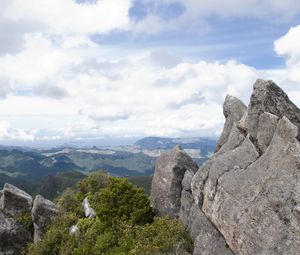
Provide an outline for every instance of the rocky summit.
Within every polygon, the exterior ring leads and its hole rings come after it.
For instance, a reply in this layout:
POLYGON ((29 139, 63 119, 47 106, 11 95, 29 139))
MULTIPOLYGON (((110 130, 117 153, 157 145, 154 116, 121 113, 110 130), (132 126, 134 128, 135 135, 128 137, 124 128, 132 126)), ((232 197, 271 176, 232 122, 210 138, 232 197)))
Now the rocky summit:
POLYGON ((300 111, 290 100, 283 90, 271 81, 257 80, 254 85, 254 89, 247 108, 239 99, 230 96, 226 97, 224 106, 225 126, 214 154, 197 172, 191 158, 178 148, 161 156, 157 163, 153 181, 152 200, 158 214, 173 217, 179 217, 194 239, 194 255, 222 255, 226 254, 257 255, 293 255, 300 254, 300 145, 299 141, 300 111))

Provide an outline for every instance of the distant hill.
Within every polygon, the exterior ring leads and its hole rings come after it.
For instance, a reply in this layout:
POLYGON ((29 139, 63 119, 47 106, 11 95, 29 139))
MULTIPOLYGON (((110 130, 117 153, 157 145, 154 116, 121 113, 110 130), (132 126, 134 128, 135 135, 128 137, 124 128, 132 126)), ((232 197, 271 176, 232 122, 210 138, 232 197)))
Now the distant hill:
POLYGON ((143 176, 151 176, 154 171, 155 160, 161 153, 174 147, 178 144, 200 165, 207 160, 213 152, 215 148, 216 141, 209 138, 191 138, 187 139, 171 138, 147 137, 138 141, 133 145, 124 146, 80 148, 64 147, 54 148, 47 150, 36 150, 19 147, 12 147, 0 146, 0 186, 3 186, 5 182, 9 182, 33 193, 38 192, 49 198, 54 197, 61 189, 60 185, 65 188, 69 186, 90 172, 100 170, 104 170, 114 176, 129 177, 141 176, 132 181, 137 184, 135 181, 143 183, 142 186, 149 190, 151 181, 143 176))
POLYGON ((216 144, 217 140, 210 138, 172 138, 152 137, 147 137, 137 141, 134 145, 140 148, 145 149, 171 149, 175 147, 176 145, 180 145, 183 149, 199 149, 204 152, 208 153, 214 151, 216 144))

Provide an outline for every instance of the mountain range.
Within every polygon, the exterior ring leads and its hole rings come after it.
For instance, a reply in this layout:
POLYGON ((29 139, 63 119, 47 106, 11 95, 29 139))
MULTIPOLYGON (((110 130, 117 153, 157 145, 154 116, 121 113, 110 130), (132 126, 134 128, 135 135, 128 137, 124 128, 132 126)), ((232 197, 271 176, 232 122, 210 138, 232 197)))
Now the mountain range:
POLYGON ((135 176, 151 176, 154 171, 155 160, 165 151, 179 145, 200 165, 211 156, 216 146, 216 140, 208 138, 174 138, 146 137, 131 145, 93 147, 89 148, 67 147, 61 147, 44 150, 31 149, 19 147, 12 147, 0 146, 0 186, 7 182, 14 184, 30 192, 34 193, 38 192, 52 198, 59 189, 61 182, 63 187, 70 186, 88 173, 94 171, 103 170, 114 176, 132 177, 135 176), (65 181, 66 175, 69 180, 68 186, 65 181))

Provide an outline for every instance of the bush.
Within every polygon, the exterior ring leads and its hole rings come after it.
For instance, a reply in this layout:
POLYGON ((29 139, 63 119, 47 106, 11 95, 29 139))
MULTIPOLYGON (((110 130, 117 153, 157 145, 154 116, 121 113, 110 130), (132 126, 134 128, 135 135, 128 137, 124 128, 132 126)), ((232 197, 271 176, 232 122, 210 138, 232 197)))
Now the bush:
POLYGON ((103 222, 110 226, 121 221, 124 222, 128 222, 132 224, 144 224, 150 222, 152 219, 152 210, 150 205, 150 201, 142 189, 135 186, 125 178, 118 178, 110 177, 107 187, 103 188, 100 192, 96 193, 90 197, 91 204, 99 218, 103 222))
POLYGON ((61 213, 52 223, 41 241, 36 244, 31 244, 29 248, 29 255, 36 255, 110 255, 171 254, 176 251, 179 254, 183 254, 191 248, 191 240, 186 234, 181 224, 178 220, 174 220, 161 218, 155 218, 154 223, 149 199, 142 189, 135 186, 126 179, 110 177, 101 173, 95 173, 93 178, 90 176, 78 183, 78 191, 66 190, 58 200, 61 209, 61 213), (81 207, 82 198, 88 196, 92 207, 96 210, 97 217, 93 219, 84 218, 81 207), (76 224, 80 230, 79 234, 73 235, 68 234, 70 226, 76 224))

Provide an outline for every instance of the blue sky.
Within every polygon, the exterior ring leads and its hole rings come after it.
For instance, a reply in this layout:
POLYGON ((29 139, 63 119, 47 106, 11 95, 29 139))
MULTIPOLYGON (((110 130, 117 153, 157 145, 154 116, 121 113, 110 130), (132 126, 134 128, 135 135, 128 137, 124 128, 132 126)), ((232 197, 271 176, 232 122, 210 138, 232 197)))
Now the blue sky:
POLYGON ((32 146, 62 143, 68 141, 106 141, 110 139, 133 139, 145 136, 218 136, 223 125, 222 102, 227 93, 241 98, 247 105, 252 89, 252 85, 257 78, 272 79, 287 91, 292 100, 299 105, 300 99, 300 25, 300 0, 243 0, 223 0, 222 5, 216 0, 98 0, 44 0, 42 5, 39 0, 0 0, 0 142, 4 144, 19 144, 32 146))

